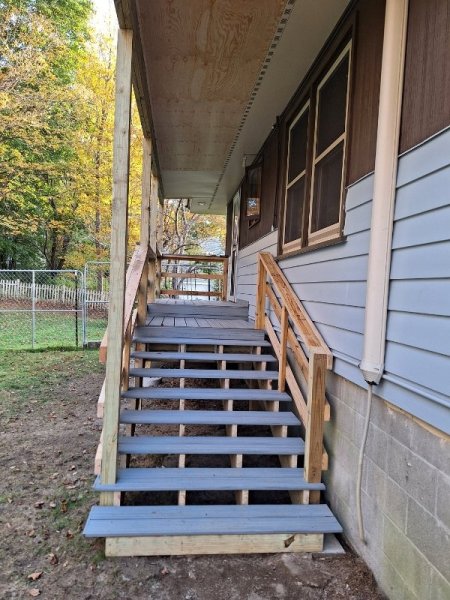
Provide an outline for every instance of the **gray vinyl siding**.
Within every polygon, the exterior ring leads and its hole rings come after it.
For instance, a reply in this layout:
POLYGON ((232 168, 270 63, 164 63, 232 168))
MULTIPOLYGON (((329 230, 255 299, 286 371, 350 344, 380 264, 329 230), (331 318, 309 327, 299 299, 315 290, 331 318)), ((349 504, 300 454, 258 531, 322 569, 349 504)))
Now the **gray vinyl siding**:
POLYGON ((332 351, 335 358, 334 369, 336 373, 350 379, 356 383, 362 384, 362 378, 357 366, 362 357, 368 254, 370 234, 371 209, 373 190, 373 176, 369 176, 349 188, 346 197, 346 215, 344 228, 345 242, 336 246, 332 246, 282 260, 279 264, 283 271, 332 351))
POLYGON ((380 389, 382 397, 450 434, 450 130, 446 130, 401 157, 399 167, 393 238, 385 369, 386 373, 380 389))
POLYGON ((258 252, 269 252, 276 255, 277 245, 277 231, 274 231, 261 238, 243 249, 239 251, 237 270, 237 277, 236 281, 237 289, 237 298, 249 302, 249 316, 252 321, 255 317, 256 293, 257 268, 258 256, 258 252))
MULTIPOLYGON (((400 157, 393 232, 385 365, 385 376, 376 391, 382 398, 450 434, 450 128, 400 157)), ((358 366, 362 357, 367 271, 373 186, 372 174, 348 188, 346 200, 345 243, 280 260, 279 265, 333 352, 335 373, 361 386, 366 386, 358 366)), ((254 317, 257 253, 264 250, 276 253, 276 238, 273 233, 244 249, 239 258, 238 296, 251 304, 251 316, 254 317)))

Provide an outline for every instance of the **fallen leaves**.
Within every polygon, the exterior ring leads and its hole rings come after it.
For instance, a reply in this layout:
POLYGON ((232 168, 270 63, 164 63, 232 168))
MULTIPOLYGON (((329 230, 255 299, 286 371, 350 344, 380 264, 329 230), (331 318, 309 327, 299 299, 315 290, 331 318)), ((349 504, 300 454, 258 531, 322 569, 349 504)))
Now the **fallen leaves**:
POLYGON ((35 502, 34 506, 36 507, 34 508, 40 509, 44 506, 45 502, 41 500, 36 502, 35 502))
POLYGON ((33 580, 31 581, 35 581, 37 580, 41 577, 43 572, 34 572, 28 575, 28 579, 33 580))
POLYGON ((39 589, 37 588, 32 588, 28 590, 28 594, 33 597, 36 597, 40 595, 41 593, 39 589))
POLYGON ((59 560, 56 554, 52 553, 47 554, 47 558, 52 565, 57 565, 59 561, 59 560))

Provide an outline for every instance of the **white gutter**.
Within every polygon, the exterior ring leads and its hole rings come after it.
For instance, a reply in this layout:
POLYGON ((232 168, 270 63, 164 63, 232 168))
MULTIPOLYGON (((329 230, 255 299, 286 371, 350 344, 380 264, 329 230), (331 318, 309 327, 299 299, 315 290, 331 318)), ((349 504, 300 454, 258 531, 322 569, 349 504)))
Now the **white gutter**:
POLYGON ((372 212, 366 300, 364 339, 364 350, 360 368, 367 382, 376 384, 380 382, 384 369, 385 345, 392 238, 398 159, 399 143, 407 26, 408 0, 386 0, 386 6, 379 106, 372 212))

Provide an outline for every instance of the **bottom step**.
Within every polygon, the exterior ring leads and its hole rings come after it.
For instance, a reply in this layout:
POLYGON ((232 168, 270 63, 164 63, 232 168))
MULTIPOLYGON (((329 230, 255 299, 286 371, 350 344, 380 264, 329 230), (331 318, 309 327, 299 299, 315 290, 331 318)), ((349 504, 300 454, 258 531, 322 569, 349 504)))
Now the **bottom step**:
POLYGON ((275 505, 234 505, 190 506, 93 506, 83 533, 88 537, 108 537, 186 535, 250 534, 255 533, 265 534, 274 533, 335 533, 341 531, 341 527, 327 505, 321 504, 312 505, 279 504, 275 505))
POLYGON ((323 545, 323 534, 341 532, 342 528, 327 505, 237 505, 191 506, 96 506, 92 508, 83 532, 86 537, 106 537, 106 556, 115 556, 250 553, 285 552, 320 552, 323 545))

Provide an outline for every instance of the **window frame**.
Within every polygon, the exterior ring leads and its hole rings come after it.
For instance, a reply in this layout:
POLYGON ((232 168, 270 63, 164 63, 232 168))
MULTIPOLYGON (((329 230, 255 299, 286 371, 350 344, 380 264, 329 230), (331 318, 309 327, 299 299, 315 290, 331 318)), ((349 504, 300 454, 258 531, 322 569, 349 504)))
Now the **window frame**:
POLYGON ((260 222, 261 218, 262 208, 262 191, 263 169, 263 162, 261 158, 258 161, 246 167, 244 182, 243 189, 244 187, 243 202, 243 218, 247 223, 249 228, 253 227, 260 222), (248 180, 250 171, 254 170, 259 170, 259 211, 257 215, 247 215, 248 190, 248 180))
POLYGON ((283 168, 282 199, 280 213, 283 229, 279 229, 278 248, 280 258, 338 242, 343 239, 343 225, 345 214, 345 195, 348 155, 348 146, 350 142, 350 110, 352 101, 354 36, 354 23, 335 44, 326 61, 322 61, 321 68, 310 74, 308 80, 290 113, 290 119, 285 123, 283 168), (300 178, 301 174, 294 180, 288 183, 289 169, 291 132, 296 123, 309 108, 306 157, 305 194, 301 227, 301 237, 285 244, 285 228, 287 213, 287 190, 300 178), (314 186, 317 164, 343 142, 343 150, 338 223, 311 233, 314 203, 314 186), (319 96, 322 89, 347 55, 348 57, 347 85, 346 87, 344 132, 315 158, 318 139, 319 96))
POLYGON ((309 194, 308 213, 309 217, 308 222, 308 237, 307 244, 310 245, 336 239, 341 233, 345 183, 346 161, 347 156, 349 113, 351 86, 352 60, 352 39, 350 39, 339 54, 317 85, 314 96, 315 117, 314 121, 313 144, 311 170, 311 182, 309 194), (334 150, 343 141, 343 154, 341 172, 341 179, 339 209, 339 218, 338 222, 327 227, 318 230, 314 232, 311 231, 314 200, 314 189, 316 170, 318 163, 334 150), (345 117, 344 132, 330 144, 317 156, 315 156, 318 142, 319 95, 321 90, 336 70, 348 54, 347 82, 345 110, 345 117))
POLYGON ((302 248, 303 232, 303 226, 305 215, 305 210, 308 210, 307 199, 308 198, 306 185, 309 166, 308 153, 309 155, 309 137, 311 117, 311 100, 308 98, 289 125, 287 140, 286 167, 284 191, 284 209, 282 229, 282 252, 291 252, 302 248), (305 189, 304 193, 302 217, 300 225, 301 234, 300 237, 289 242, 285 242, 286 228, 287 202, 288 190, 299 181, 303 176, 305 179, 305 189), (293 129, 298 122, 308 110, 308 115, 306 139, 306 145, 305 168, 291 181, 289 181, 289 168, 291 148, 291 133, 293 129))

